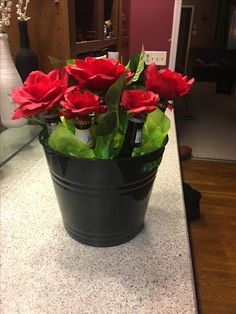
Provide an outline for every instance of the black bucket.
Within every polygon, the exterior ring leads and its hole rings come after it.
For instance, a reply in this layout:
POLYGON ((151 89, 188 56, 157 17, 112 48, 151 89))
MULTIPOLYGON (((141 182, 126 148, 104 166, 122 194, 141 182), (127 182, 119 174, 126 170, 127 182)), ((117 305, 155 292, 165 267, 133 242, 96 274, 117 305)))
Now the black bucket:
POLYGON ((76 240, 87 245, 100 247, 115 246, 126 242, 135 237, 142 229, 144 225, 144 219, 157 169, 164 151, 164 147, 156 151, 140 157, 108 160, 79 158, 65 155, 49 148, 45 143, 45 134, 43 130, 39 136, 40 143, 43 145, 48 164, 54 185, 65 228, 69 235, 76 240))

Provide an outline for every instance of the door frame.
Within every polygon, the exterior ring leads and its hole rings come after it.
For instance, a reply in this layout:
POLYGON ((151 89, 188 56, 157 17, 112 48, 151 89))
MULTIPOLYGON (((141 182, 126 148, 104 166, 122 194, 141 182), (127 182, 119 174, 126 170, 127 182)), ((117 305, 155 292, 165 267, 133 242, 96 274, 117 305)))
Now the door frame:
POLYGON ((189 56, 189 52, 191 39, 193 26, 193 22, 195 7, 195 5, 182 5, 182 8, 190 8, 191 10, 191 15, 189 29, 188 40, 186 54, 186 55, 184 70, 186 74, 187 65, 189 56))
POLYGON ((170 70, 175 70, 176 58, 177 51, 178 39, 179 30, 181 13, 182 5, 182 0, 175 0, 174 7, 173 19, 172 26, 172 32, 170 40, 171 42, 170 52, 169 61, 169 66, 168 66, 170 70))
POLYGON ((187 56, 185 64, 185 71, 186 69, 188 56, 192 32, 193 20, 194 15, 195 5, 184 5, 182 4, 182 0, 175 0, 172 27, 172 32, 170 41, 171 41, 170 53, 169 60, 169 66, 168 64, 169 69, 170 69, 174 71, 175 69, 177 50, 178 42, 179 30, 181 14, 182 7, 191 7, 192 9, 190 25, 188 41, 187 52, 187 56))

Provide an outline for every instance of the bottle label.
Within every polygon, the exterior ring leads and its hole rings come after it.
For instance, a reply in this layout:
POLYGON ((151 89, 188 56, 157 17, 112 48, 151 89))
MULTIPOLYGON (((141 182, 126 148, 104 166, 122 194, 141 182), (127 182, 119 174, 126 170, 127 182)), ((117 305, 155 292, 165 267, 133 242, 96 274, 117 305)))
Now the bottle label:
POLYGON ((75 135, 84 143, 88 145, 92 144, 92 137, 90 131, 90 129, 76 129, 75 131, 75 135))
POLYGON ((134 144, 136 148, 137 147, 141 145, 142 139, 142 129, 140 128, 138 128, 136 132, 135 140, 134 144))

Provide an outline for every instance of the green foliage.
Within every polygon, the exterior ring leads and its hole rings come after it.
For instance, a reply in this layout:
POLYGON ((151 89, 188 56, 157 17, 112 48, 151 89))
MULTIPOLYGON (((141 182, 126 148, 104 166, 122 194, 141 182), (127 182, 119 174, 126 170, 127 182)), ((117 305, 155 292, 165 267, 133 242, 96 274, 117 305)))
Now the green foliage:
POLYGON ((127 127, 128 121, 128 117, 127 112, 124 108, 120 106, 119 109, 119 123, 118 132, 124 135, 127 127))
POLYGON ((48 57, 50 61, 50 62, 54 68, 55 69, 60 68, 66 65, 71 64, 75 64, 75 59, 69 59, 65 61, 62 60, 51 56, 48 56, 48 57))
MULTIPOLYGON (((120 124, 117 130, 107 134, 97 135, 97 128, 95 133, 92 125, 92 132, 94 140, 94 143, 92 147, 82 142, 79 138, 74 135, 74 125, 72 121, 61 117, 62 122, 56 128, 50 137, 48 143, 51 148, 65 154, 85 158, 89 158, 112 159, 116 157, 120 150, 123 143, 128 121, 127 112, 122 108, 119 109, 120 124)), ((160 148, 165 144, 166 136, 170 127, 170 121, 161 110, 157 109, 155 111, 149 114, 143 130, 142 146, 133 150, 133 157, 144 155, 160 148)), ((147 165, 143 171, 149 171, 149 168, 155 167, 160 161, 157 164, 147 165)), ((111 113, 115 118, 118 113, 111 112, 111 113)), ((105 125, 104 130, 108 130, 111 128, 105 125)), ((111 119, 108 116, 107 120, 108 124, 111 119)))
POLYGON ((157 108, 155 111, 151 112, 148 116, 145 124, 143 128, 142 139, 142 146, 139 147, 134 149, 132 157, 140 156, 154 151, 162 147, 163 146, 166 139, 166 137, 170 128, 170 121, 168 117, 159 109, 157 108))
POLYGON ((48 142, 49 146, 56 151, 63 153, 67 155, 79 157, 84 158, 95 158, 95 155, 93 151, 90 147, 90 146, 85 144, 68 129, 64 124, 60 123, 59 123, 54 131, 51 135, 48 142))
POLYGON ((108 107, 110 110, 118 112, 118 110, 120 102, 121 95, 124 87, 126 76, 127 72, 124 72, 120 77, 108 90, 105 95, 104 100, 105 98, 105 103, 108 107))
POLYGON ((128 67, 131 71, 131 72, 135 73, 138 67, 140 56, 140 54, 134 53, 131 57, 131 58, 128 64, 130 66, 128 67))
POLYGON ((75 126, 73 120, 69 119, 67 119, 63 116, 60 117, 60 118, 63 125, 70 131, 74 134, 75 134, 75 126))
MULTIPOLYGON (((50 137, 48 143, 51 148, 64 154, 86 158, 90 158, 111 159, 116 157, 122 147, 128 123, 128 115, 126 110, 120 106, 121 96, 124 88, 135 89, 145 89, 144 78, 144 70, 145 66, 144 59, 145 52, 143 46, 140 54, 134 54, 126 66, 126 71, 120 77, 107 91, 105 96, 102 94, 98 96, 104 97, 105 103, 108 108, 107 112, 96 126, 96 119, 92 119, 91 133, 93 140, 93 146, 86 145, 79 138, 75 136, 75 126, 73 121, 61 116, 61 121, 50 137), (135 74, 127 83, 126 79, 128 68, 135 74)), ((170 126, 170 122, 163 112, 157 108, 156 110, 148 114, 146 122, 143 127, 142 140, 142 146, 134 149, 132 157, 144 155, 160 148, 164 145, 170 126)), ((158 166, 161 159, 153 163, 147 164, 143 170, 145 172, 158 166)), ((62 61, 55 58, 49 57, 52 63, 56 67, 61 67, 62 61)), ((73 86, 77 82, 69 75, 69 82, 68 86, 73 86)), ((65 60, 67 65, 76 63, 74 59, 65 60)))
POLYGON ((108 108, 108 111, 106 115, 101 120, 97 126, 96 128, 96 132, 97 136, 102 136, 110 134, 116 132, 119 126, 119 113, 118 115, 121 95, 124 87, 126 76, 126 72, 120 76, 120 77, 108 90, 105 95, 104 99, 106 104, 108 108))
POLYGON ((44 119, 43 119, 39 116, 34 116, 30 117, 27 117, 27 118, 30 122, 34 124, 38 124, 44 127, 46 126, 46 123, 44 119))
POLYGON ((48 56, 48 57, 50 61, 50 62, 55 69, 59 68, 65 65, 65 63, 60 59, 50 56, 48 56))
POLYGON ((103 117, 97 126, 95 131, 97 136, 105 136, 114 132, 116 132, 115 131, 117 127, 117 113, 114 111, 110 111, 103 117))
POLYGON ((142 47, 142 50, 139 56, 135 54, 133 56, 130 61, 130 68, 133 73, 135 73, 134 75, 128 83, 128 85, 132 85, 131 84, 138 81, 140 76, 144 69, 145 65, 144 59, 145 55, 144 47, 142 47), (137 60, 138 58, 138 62, 137 60))
POLYGON ((75 59, 67 59, 66 61, 66 65, 71 64, 75 64, 75 59))
POLYGON ((115 151, 113 145, 113 134, 109 134, 111 135, 101 136, 97 136, 96 138, 96 142, 95 146, 94 151, 96 158, 105 159, 111 159, 114 157, 114 153, 115 151))

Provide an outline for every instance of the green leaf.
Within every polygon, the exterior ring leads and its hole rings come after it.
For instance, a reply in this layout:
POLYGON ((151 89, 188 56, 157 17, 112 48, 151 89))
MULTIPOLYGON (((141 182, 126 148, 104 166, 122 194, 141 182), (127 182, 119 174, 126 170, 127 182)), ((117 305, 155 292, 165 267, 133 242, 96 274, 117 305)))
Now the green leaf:
POLYGON ((128 122, 128 117, 127 110, 123 107, 120 106, 119 109, 119 131, 121 134, 125 134, 128 122))
POLYGON ((125 67, 126 71, 129 69, 130 69, 130 65, 131 61, 130 59, 128 63, 125 67))
POLYGON ((49 59, 51 63, 55 69, 58 68, 63 67, 65 64, 62 60, 54 57, 48 56, 49 59))
POLYGON ((103 136, 97 136, 96 141, 96 143, 94 151, 96 158, 106 159, 110 159, 112 158, 114 154, 113 141, 113 135, 109 134, 111 135, 103 136))
POLYGON ((66 127, 61 123, 59 123, 51 135, 48 142, 49 146, 53 149, 62 153, 67 154, 65 155, 78 156, 84 158, 95 158, 94 152, 93 151, 90 147, 90 146, 84 143, 77 137, 66 127))
POLYGON ((117 113, 113 111, 109 111, 99 123, 96 128, 96 132, 97 136, 102 136, 107 135, 112 133, 116 130, 117 126, 118 116, 117 118, 117 113))
POLYGON ((164 144, 166 140, 166 135, 167 135, 170 128, 170 121, 166 115, 158 108, 156 110, 148 114, 148 116, 143 128, 142 137, 142 144, 141 146, 134 149, 132 156, 134 157, 143 155, 149 153, 158 149, 162 147, 164 144))
POLYGON ((75 134, 75 126, 73 120, 67 119, 63 116, 60 116, 60 119, 63 125, 68 129, 74 134, 75 134))
POLYGON ((111 111, 115 111, 117 112, 119 107, 121 94, 124 87, 126 76, 126 72, 124 72, 116 82, 110 87, 105 95, 105 103, 111 111))
MULTIPOLYGON (((144 47, 142 47, 142 50, 139 57, 138 65, 136 71, 134 75, 128 83, 128 85, 129 85, 134 82, 138 81, 140 75, 143 71, 145 66, 144 57, 145 59, 145 54, 144 47)), ((132 62, 135 62, 135 58, 134 61, 132 62)))
POLYGON ((66 65, 71 64, 75 64, 75 59, 70 59, 66 60, 66 65))
POLYGON ((134 53, 131 57, 131 58, 128 64, 129 64, 129 67, 132 72, 135 73, 137 69, 139 62, 140 55, 136 53, 134 53))
POLYGON ((44 127, 46 126, 46 121, 44 120, 39 116, 34 116, 30 117, 27 117, 27 119, 33 123, 38 124, 44 127))

